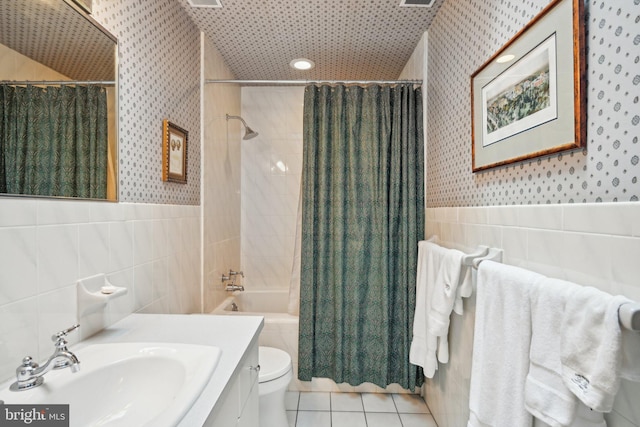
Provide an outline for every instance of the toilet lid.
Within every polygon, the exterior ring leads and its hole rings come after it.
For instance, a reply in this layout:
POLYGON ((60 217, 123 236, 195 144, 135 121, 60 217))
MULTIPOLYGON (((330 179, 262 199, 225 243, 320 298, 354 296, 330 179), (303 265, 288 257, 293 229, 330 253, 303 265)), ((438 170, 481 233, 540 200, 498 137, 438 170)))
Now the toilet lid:
POLYGON ((259 380, 260 383, 270 381, 280 377, 287 373, 291 368, 291 359, 288 353, 282 350, 274 348, 259 346, 259 365, 260 363, 259 380))

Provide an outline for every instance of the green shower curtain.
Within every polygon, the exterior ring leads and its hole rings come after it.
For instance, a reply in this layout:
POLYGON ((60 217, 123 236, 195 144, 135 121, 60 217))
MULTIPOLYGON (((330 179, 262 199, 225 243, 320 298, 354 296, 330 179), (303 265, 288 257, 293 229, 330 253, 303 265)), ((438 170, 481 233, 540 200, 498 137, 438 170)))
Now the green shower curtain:
POLYGON ((304 101, 304 144, 302 186, 302 231, 299 339, 299 379, 309 381, 313 377, 331 378, 338 383, 356 385, 367 382, 383 387, 395 383, 410 389, 422 385, 423 375, 409 360, 415 299, 417 244, 424 236, 423 126, 421 89, 411 85, 337 86, 307 86, 304 101))
POLYGON ((106 89, 96 86, 73 86, 49 87, 0 85, 0 193, 89 198, 106 198, 107 168, 107 110, 106 89))

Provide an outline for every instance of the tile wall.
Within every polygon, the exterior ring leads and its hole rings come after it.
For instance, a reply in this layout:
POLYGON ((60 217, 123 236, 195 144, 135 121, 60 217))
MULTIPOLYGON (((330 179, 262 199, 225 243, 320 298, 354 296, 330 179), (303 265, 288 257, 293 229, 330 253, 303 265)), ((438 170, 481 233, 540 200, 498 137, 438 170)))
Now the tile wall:
MULTIPOLYGON (((545 275, 595 287, 614 294, 621 294, 640 302, 640 266, 637 261, 640 250, 640 204, 633 203, 542 206, 427 208, 427 236, 438 235, 442 245, 470 252, 481 244, 504 249, 504 263, 532 270, 545 275)), ((475 297, 464 300, 464 317, 453 314, 449 337, 450 349, 450 363, 440 366, 433 380, 427 381, 426 400, 438 424, 453 427, 465 427, 468 416, 468 403, 475 307, 475 297)), ((624 382, 616 400, 614 411, 606 416, 609 427, 625 427, 640 426, 640 408, 635 403, 640 392, 640 383, 624 382)))
MULTIPOLYGON (((203 311, 210 312, 228 296, 221 281, 221 274, 228 274, 229 269, 239 270, 241 266, 240 255, 240 186, 241 125, 238 120, 226 121, 226 114, 240 115, 240 86, 232 84, 216 84, 204 84, 203 95, 203 120, 204 134, 202 155, 203 161, 202 190, 203 242, 203 311)), ((233 79, 234 77, 225 64, 216 47, 203 35, 204 79, 233 79)))
POLYGON ((295 244, 295 236, 302 164, 302 123, 304 87, 242 87, 242 116, 250 127, 259 133, 258 137, 242 142, 242 243, 242 264, 246 278, 244 283, 252 289, 279 288, 288 290, 295 244))
MULTIPOLYGON (((0 198, 0 313, 0 381, 10 379, 24 356, 30 355, 37 360, 46 359, 53 351, 50 335, 77 322, 76 280, 104 272, 114 285, 127 288, 128 294, 115 300, 108 306, 105 321, 110 324, 133 312, 168 313, 183 313, 198 312, 200 308, 200 208, 196 206, 160 205, 21 198, 0 198)), ((78 333, 71 334, 70 342, 77 342, 83 335, 81 327, 78 333)))

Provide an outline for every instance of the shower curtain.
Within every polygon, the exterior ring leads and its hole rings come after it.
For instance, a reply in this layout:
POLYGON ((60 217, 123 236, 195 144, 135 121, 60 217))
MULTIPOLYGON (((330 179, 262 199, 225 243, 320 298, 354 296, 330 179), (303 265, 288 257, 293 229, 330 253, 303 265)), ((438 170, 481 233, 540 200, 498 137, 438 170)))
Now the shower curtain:
POLYGON ((356 385, 367 382, 383 387, 395 383, 412 390, 423 383, 422 373, 408 361, 415 301, 415 283, 418 241, 424 237, 423 126, 421 89, 411 85, 337 86, 307 86, 304 101, 304 127, 300 303, 299 336, 299 379, 309 381, 313 377, 331 378, 338 383, 356 385))
POLYGON ((0 193, 106 199, 107 179, 107 159, 108 143, 107 104, 106 89, 96 86, 75 86, 49 87, 0 85, 0 193))

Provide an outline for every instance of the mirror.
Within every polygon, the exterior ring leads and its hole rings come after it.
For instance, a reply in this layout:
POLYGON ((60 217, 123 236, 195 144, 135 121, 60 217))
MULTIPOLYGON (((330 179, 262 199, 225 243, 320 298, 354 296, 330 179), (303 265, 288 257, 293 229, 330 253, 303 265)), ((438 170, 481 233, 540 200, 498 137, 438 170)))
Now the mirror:
POLYGON ((28 185, 3 185, 0 175, 0 194, 9 195, 58 196, 117 200, 117 154, 116 57, 117 39, 70 0, 39 0, 35 1, 0 1, 0 104, 0 174, 4 174, 6 181, 18 181, 16 176, 22 173, 25 166, 20 165, 22 152, 39 155, 52 149, 52 143, 41 136, 50 133, 41 129, 28 138, 31 145, 23 149, 22 135, 31 124, 24 125, 25 119, 8 106, 29 101, 24 110, 34 112, 35 98, 56 99, 62 102, 42 108, 55 111, 65 126, 58 139, 65 140, 54 149, 67 150, 66 146, 83 147, 98 147, 90 161, 62 152, 53 155, 64 160, 38 160, 38 169, 31 174, 43 181, 51 180, 51 184, 38 184, 37 190, 28 185), (59 188, 55 174, 77 174, 78 164, 88 163, 88 170, 99 169, 98 178, 91 176, 92 187, 100 187, 98 192, 66 191, 61 194, 51 190, 40 190, 47 186, 59 188), (80 110, 98 111, 71 130, 66 115, 76 119, 80 110), (89 91, 89 86, 97 86, 96 95, 90 95, 86 98, 75 98, 82 90, 89 91), (18 98, 28 89, 33 90, 34 98, 18 98), (73 113, 67 114, 65 105, 73 104, 73 113), (14 116, 22 117, 22 122, 14 126, 14 116), (64 172, 56 171, 61 163, 64 172), (68 140, 72 133, 74 141, 68 140), (73 98, 65 98, 70 93, 73 98), (7 131, 13 125, 15 129, 7 131), (96 116, 99 120, 95 126, 96 116))

